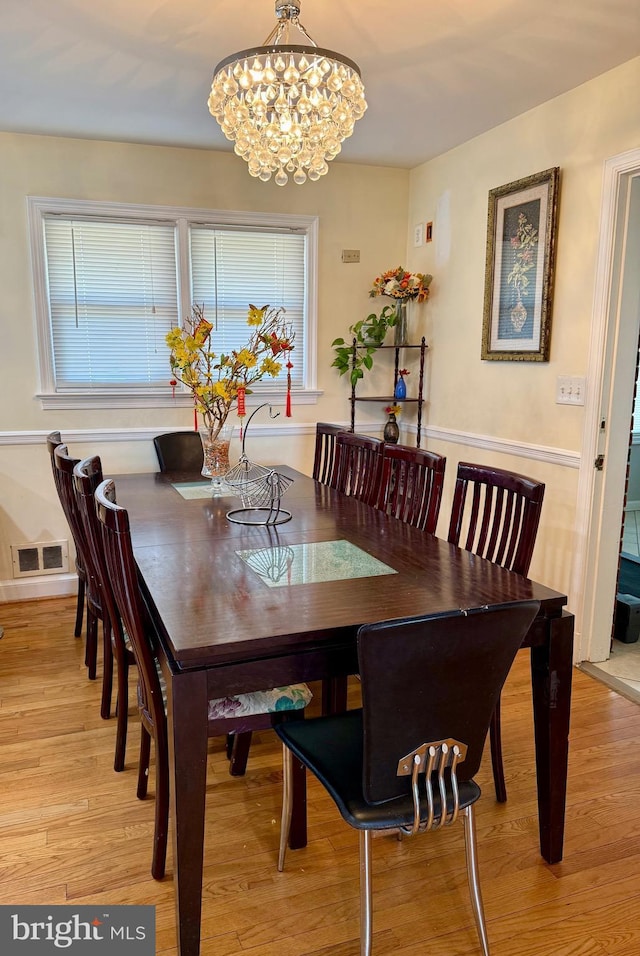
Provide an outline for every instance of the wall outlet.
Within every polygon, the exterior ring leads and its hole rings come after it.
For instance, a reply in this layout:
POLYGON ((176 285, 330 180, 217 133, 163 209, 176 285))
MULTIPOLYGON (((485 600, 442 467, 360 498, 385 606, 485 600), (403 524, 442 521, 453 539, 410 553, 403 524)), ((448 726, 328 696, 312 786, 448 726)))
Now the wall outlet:
POLYGON ((420 223, 414 226, 414 247, 419 247, 423 245, 423 229, 424 227, 422 223, 420 223))

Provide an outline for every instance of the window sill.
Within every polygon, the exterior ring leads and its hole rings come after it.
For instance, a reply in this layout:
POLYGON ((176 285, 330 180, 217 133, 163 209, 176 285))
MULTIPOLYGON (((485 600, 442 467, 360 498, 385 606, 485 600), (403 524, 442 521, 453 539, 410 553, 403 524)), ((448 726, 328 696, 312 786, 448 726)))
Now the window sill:
MULTIPOLYGON (((155 408, 163 409, 172 408, 193 408, 193 400, 189 395, 179 394, 174 397, 165 393, 141 392, 109 392, 92 391, 73 393, 42 393, 35 396, 41 403, 43 410, 110 409, 155 408)), ((247 407, 254 407, 266 402, 276 405, 285 405, 286 395, 284 389, 272 389, 266 388, 255 391, 245 399, 247 407)), ((324 392, 316 389, 291 389, 292 405, 315 405, 324 392)))

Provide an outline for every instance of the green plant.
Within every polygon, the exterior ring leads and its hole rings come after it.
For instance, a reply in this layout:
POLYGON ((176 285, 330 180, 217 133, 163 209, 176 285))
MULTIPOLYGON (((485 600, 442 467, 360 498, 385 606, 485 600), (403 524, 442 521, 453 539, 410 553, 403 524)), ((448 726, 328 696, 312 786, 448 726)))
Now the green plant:
POLYGON ((351 325, 348 330, 351 335, 351 341, 347 343, 343 337, 336 338, 331 344, 335 351, 335 357, 331 367, 336 367, 342 376, 349 371, 351 384, 354 387, 364 376, 364 370, 372 370, 374 354, 383 343, 388 329, 396 325, 396 310, 394 305, 385 305, 379 315, 373 313, 351 325), (353 343, 354 338, 356 347, 354 356, 353 343))

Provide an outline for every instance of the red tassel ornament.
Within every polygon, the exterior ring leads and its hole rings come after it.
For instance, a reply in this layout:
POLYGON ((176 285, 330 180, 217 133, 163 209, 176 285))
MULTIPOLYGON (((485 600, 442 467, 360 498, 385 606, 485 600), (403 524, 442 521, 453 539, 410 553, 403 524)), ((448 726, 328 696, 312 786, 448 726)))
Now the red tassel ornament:
POLYGON ((292 417, 291 404, 291 369, 293 368, 293 364, 289 357, 289 360, 286 365, 287 369, 287 386, 286 405, 285 416, 288 418, 292 417))

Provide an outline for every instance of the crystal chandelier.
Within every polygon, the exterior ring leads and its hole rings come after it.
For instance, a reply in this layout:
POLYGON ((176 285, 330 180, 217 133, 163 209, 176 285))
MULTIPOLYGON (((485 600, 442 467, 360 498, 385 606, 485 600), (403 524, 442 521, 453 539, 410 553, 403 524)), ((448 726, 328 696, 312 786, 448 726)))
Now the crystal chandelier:
POLYGON ((277 185, 286 185, 292 172, 294 183, 301 184, 308 179, 315 181, 328 172, 328 162, 338 155, 343 141, 352 134, 355 121, 362 117, 367 107, 359 69, 355 63, 340 54, 318 47, 299 21, 300 3, 276 0, 275 9, 278 22, 261 46, 241 51, 222 60, 216 67, 208 105, 226 137, 235 143, 235 152, 247 161, 249 173, 263 181, 269 181, 274 173, 277 185), (290 39, 293 26, 303 42, 297 44, 290 39))

